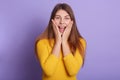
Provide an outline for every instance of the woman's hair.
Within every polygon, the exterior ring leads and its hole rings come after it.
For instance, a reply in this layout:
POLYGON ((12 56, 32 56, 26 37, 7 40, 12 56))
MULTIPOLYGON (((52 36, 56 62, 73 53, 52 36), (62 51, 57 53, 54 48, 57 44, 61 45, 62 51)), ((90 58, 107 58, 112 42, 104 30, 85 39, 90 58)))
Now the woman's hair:
MULTIPOLYGON (((82 56, 83 62, 84 65, 85 51, 83 48, 83 45, 80 40, 80 39, 84 39, 83 38, 80 34, 77 28, 77 27, 74 14, 71 7, 67 4, 65 3, 60 3, 56 5, 53 10, 51 14, 51 15, 47 28, 37 39, 36 43, 37 45, 37 42, 41 39, 45 38, 49 39, 55 39, 55 35, 54 32, 52 25, 53 27, 52 22, 52 18, 53 20, 55 16, 57 11, 62 9, 63 10, 64 10, 68 13, 70 17, 73 22, 73 23, 70 35, 69 36, 68 41, 71 51, 73 54, 73 56, 77 48, 78 48, 79 51, 81 56, 82 56)), ((50 41, 52 40, 48 40, 50 41)))

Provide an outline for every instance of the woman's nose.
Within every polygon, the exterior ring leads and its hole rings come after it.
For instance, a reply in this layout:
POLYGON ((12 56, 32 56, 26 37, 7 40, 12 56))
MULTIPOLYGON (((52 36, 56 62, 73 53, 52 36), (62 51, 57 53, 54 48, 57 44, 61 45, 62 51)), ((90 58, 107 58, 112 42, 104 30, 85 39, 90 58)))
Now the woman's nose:
POLYGON ((61 19, 60 22, 62 25, 64 23, 64 19, 61 19))

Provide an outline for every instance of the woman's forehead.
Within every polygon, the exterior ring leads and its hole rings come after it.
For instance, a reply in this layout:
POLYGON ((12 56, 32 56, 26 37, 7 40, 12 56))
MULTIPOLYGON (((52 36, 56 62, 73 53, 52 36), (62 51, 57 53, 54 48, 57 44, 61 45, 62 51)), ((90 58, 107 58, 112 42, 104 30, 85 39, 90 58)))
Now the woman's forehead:
POLYGON ((69 15, 65 10, 61 9, 57 11, 55 15, 60 15, 69 16, 69 15))

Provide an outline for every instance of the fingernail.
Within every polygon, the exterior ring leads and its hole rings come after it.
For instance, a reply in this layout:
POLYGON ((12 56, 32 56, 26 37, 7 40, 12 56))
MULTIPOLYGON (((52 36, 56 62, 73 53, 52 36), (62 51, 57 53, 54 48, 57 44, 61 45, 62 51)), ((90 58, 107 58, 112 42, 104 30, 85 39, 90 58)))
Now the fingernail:
POLYGON ((73 24, 73 20, 71 23, 73 24))
POLYGON ((53 23, 53 18, 52 21, 53 23))

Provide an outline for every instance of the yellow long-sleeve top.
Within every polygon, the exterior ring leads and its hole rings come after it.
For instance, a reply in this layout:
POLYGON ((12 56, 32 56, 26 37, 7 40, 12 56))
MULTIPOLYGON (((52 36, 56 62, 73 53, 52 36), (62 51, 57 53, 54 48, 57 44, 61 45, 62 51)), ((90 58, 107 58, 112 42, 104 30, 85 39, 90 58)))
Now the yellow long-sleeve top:
MULTIPOLYGON (((39 61, 43 71, 42 78, 42 80, 77 80, 76 77, 77 73, 78 73, 80 68, 81 68, 83 61, 81 56, 77 48, 76 52, 75 50, 75 55, 74 55, 71 53, 67 54, 69 55, 63 56, 63 54, 61 50, 60 52, 60 56, 59 58, 55 56, 55 55, 50 52, 52 52, 52 48, 49 43, 48 39, 41 39, 43 40, 39 40, 37 44, 37 52, 39 61)), ((84 40, 83 39, 79 40, 81 41, 85 49, 86 45, 86 44, 84 40)), ((53 45, 54 41, 54 39, 52 42, 53 45)))

